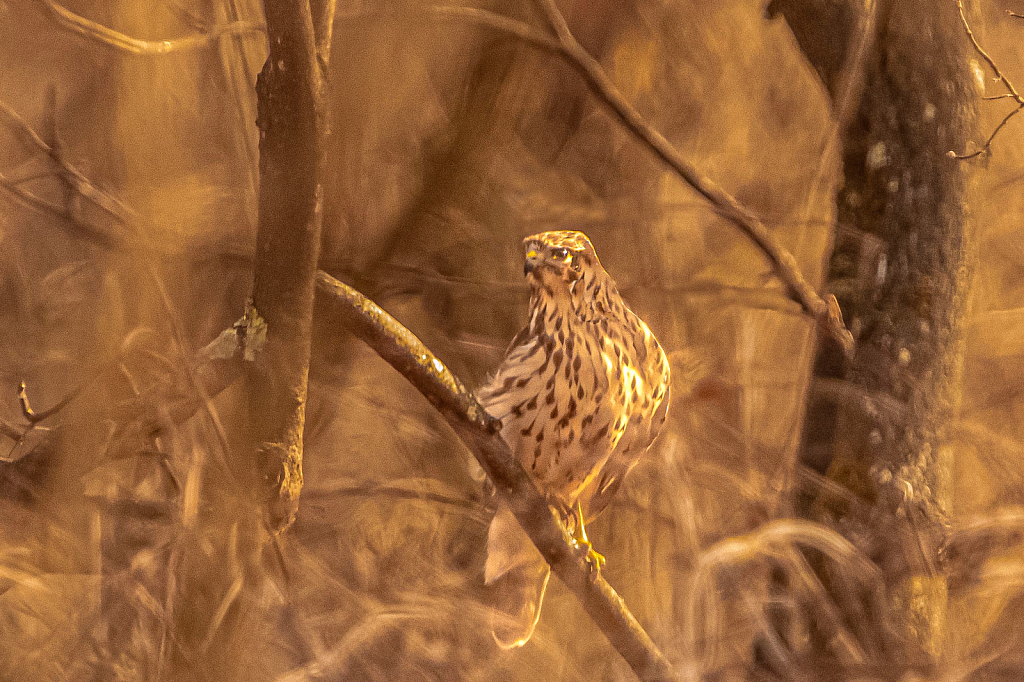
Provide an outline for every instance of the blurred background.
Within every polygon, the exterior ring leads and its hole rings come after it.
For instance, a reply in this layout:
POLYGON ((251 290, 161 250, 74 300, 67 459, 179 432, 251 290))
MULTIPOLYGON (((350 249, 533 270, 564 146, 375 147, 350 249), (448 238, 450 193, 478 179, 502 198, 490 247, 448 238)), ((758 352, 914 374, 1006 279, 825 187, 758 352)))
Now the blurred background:
MULTIPOLYGON (((493 504, 467 469, 467 452, 429 403, 371 350, 328 319, 315 323, 306 428, 305 485, 296 525, 273 541, 242 510, 231 454, 245 400, 230 386, 184 422, 155 406, 160 433, 139 432, 110 410, 126 398, 190 380, 190 358, 240 316, 252 283, 258 185, 255 80, 266 56, 261 2, 0 0, 0 416, 4 423, 0 519, 0 680, 628 680, 633 675, 561 583, 553 579, 537 633, 524 649, 504 653, 492 644, 481 594, 484 541, 493 504), (37 411, 71 400, 21 439, 20 381, 37 411)), ((814 325, 788 296, 761 252, 635 140, 570 70, 552 56, 455 18, 427 18, 418 4, 355 1, 337 7, 330 70, 332 120, 320 267, 362 291, 411 329, 472 388, 482 383, 526 318, 528 290, 521 273, 521 239, 546 228, 586 231, 629 305, 650 325, 673 362, 673 404, 665 432, 589 532, 608 562, 604 574, 669 658, 691 679, 912 679, 891 650, 868 641, 857 621, 885 623, 886 607, 870 601, 853 610, 834 591, 874 593, 886 570, 807 501, 807 481, 827 487, 828 455, 810 462, 800 452, 819 343, 814 325)), ((836 234, 843 163, 830 93, 781 15, 770 19, 761 0, 571 1, 559 4, 578 38, 632 103, 699 169, 760 215, 815 287, 824 288, 836 234)), ((948 439, 948 522, 956 528, 989 522, 1019 529, 1024 476, 1020 373, 1024 367, 1024 243, 1020 232, 1024 129, 1014 120, 995 139, 990 157, 970 163, 969 251, 976 257, 969 296, 959 427, 948 439)), ((978 557, 983 566, 949 588, 950 615, 937 627, 946 643, 933 679, 1020 679, 1023 563, 1009 542, 978 557)), ((976 28, 1005 75, 1024 83, 1024 24, 986 1, 976 28)), ((478 6, 543 27, 531 4, 499 1, 478 6)), ((982 102, 978 126, 985 137, 1013 103, 982 102)), ((980 95, 990 81, 972 54, 980 95)))

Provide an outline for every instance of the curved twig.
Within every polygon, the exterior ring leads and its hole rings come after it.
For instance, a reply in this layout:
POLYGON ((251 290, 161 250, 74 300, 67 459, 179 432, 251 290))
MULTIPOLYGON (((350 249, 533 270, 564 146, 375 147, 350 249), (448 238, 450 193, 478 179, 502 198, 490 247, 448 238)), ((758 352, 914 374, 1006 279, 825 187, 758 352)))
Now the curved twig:
POLYGON ((962 0, 957 0, 957 3, 962 24, 975 50, 986 62, 992 70, 997 78, 1002 82, 1011 96, 1020 104, 1024 104, 1024 99, 1022 99, 1013 85, 1002 73, 995 62, 981 46, 977 40, 967 20, 962 0))
POLYGON ((168 40, 146 40, 135 38, 97 23, 71 11, 53 0, 39 0, 61 25, 83 36, 108 46, 137 55, 159 55, 191 49, 200 48, 214 43, 222 37, 234 35, 261 34, 265 32, 265 26, 259 23, 242 21, 232 22, 212 27, 209 32, 168 40))

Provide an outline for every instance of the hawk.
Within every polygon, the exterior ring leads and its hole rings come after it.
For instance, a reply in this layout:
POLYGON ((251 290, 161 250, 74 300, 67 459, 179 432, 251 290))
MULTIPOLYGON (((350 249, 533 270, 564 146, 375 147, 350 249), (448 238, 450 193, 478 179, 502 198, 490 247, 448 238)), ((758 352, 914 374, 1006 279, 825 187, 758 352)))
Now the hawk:
MULTIPOLYGON (((588 237, 579 231, 550 231, 526 237, 524 274, 532 288, 528 324, 512 341, 499 368, 477 395, 483 407, 502 424, 501 434, 515 456, 550 502, 564 510, 580 545, 586 548, 592 564, 599 568, 604 559, 591 549, 584 530, 584 516, 594 518, 607 504, 625 477, 647 450, 665 422, 669 402, 670 362, 649 327, 626 306, 609 274, 604 270, 588 237)), ((497 643, 504 648, 520 647, 529 640, 537 623, 551 569, 505 505, 500 505, 489 528, 484 576, 492 602, 492 632, 497 643)))

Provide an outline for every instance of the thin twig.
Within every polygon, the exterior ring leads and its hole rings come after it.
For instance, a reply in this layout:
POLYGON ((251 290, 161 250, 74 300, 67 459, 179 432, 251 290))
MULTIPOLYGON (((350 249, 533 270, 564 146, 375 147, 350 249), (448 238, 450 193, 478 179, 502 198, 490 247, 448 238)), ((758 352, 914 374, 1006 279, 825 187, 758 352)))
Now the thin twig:
POLYGON ((768 258, 779 277, 808 314, 815 318, 848 355, 852 354, 854 343, 852 335, 846 328, 836 303, 822 298, 804 278, 794 257, 772 237, 764 223, 748 209, 711 179, 699 173, 663 135, 652 127, 626 99, 605 73, 600 65, 573 37, 553 0, 540 0, 555 31, 561 34, 558 39, 537 30, 523 22, 475 8, 455 7, 427 7, 427 16, 461 18, 515 37, 561 57, 584 78, 592 93, 614 113, 629 131, 712 205, 719 215, 738 226, 768 258))
POLYGON ((346 327, 397 370, 433 404, 477 459, 523 528, 559 577, 576 596, 584 608, 642 681, 677 679, 670 664, 632 615, 621 598, 601 575, 594 576, 586 559, 576 548, 570 532, 513 455, 499 433, 500 423, 488 414, 454 374, 406 328, 362 294, 321 271, 317 273, 318 305, 342 319, 346 327))
POLYGON ((991 144, 996 136, 1012 117, 1019 113, 1024 107, 1023 103, 1009 112, 994 129, 987 139, 983 146, 974 152, 965 154, 957 154, 951 151, 948 153, 951 158, 955 158, 959 160, 966 160, 990 153, 991 144))
POLYGON ((1012 84, 1002 73, 995 62, 981 46, 977 40, 967 20, 962 0, 957 0, 958 7, 962 24, 969 38, 978 54, 986 61, 996 76, 1004 85, 1011 96, 1020 104, 1024 104, 1024 101, 1018 93, 1012 84))
POLYGON ((464 512, 467 518, 484 525, 489 522, 490 517, 481 501, 461 496, 440 486, 431 486, 432 481, 420 479, 408 480, 395 479, 389 480, 365 480, 341 479, 319 484, 303 493, 308 503, 319 499, 346 496, 364 497, 376 499, 383 497, 388 498, 429 502, 456 508, 464 512))
POLYGON ((23 430, 16 427, 0 417, 0 433, 12 440, 18 441, 22 438, 23 430))
MULTIPOLYGON (((6 102, 0 101, 0 116, 6 119, 20 136, 43 152, 63 170, 63 178, 74 190, 121 223, 127 225, 138 219, 137 214, 114 196, 100 189, 75 167, 69 163, 53 148, 12 108, 6 102)), ((128 239, 127 234, 119 234, 107 228, 101 228, 93 224, 85 224, 70 210, 51 203, 9 181, 7 177, 0 175, 0 186, 29 207, 55 215, 76 225, 107 245, 128 239)))
POLYGON ((59 401, 49 408, 40 412, 34 411, 30 405, 27 393, 26 381, 21 381, 19 385, 19 390, 18 395, 23 415, 28 420, 30 424, 35 424, 48 418, 61 410, 79 395, 84 388, 90 381, 84 382, 64 395, 59 401))
POLYGON ((872 391, 845 380, 817 377, 812 384, 811 389, 813 397, 819 400, 828 400, 838 405, 854 406, 863 416, 874 422, 881 423, 903 424, 906 420, 909 409, 907 405, 890 396, 885 395, 876 391, 872 391))
POLYGON ((261 34, 265 32, 265 26, 259 23, 240 21, 232 22, 213 27, 205 33, 167 40, 144 40, 135 38, 114 30, 74 13, 53 0, 39 0, 61 25, 79 34, 108 46, 137 55, 160 55, 178 51, 200 48, 214 43, 223 37, 234 35, 261 34))
MULTIPOLYGON (((1017 102, 1018 106, 1006 115, 991 133, 982 147, 971 153, 959 154, 951 150, 946 154, 950 157, 961 160, 965 160, 989 154, 991 149, 991 145, 998 132, 1018 113, 1024 108, 1024 100, 1011 82, 1001 71, 994 60, 982 47, 976 38, 967 19, 962 0, 957 0, 958 7, 962 25, 975 50, 985 61, 989 66, 998 80, 1002 82, 1008 93, 983 99, 995 99, 1010 98, 1017 102)), ((1011 16, 1020 16, 1013 13, 1008 11, 1011 16)))

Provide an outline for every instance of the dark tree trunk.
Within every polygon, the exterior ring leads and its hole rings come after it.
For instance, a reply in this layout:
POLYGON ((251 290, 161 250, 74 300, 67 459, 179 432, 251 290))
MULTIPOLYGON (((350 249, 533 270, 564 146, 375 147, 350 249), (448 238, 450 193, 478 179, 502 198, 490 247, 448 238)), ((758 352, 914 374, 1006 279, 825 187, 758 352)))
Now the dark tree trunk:
MULTIPOLYGON (((865 84, 858 111, 843 135, 845 185, 838 197, 839 228, 829 273, 829 287, 836 295, 857 339, 857 353, 849 364, 829 348, 822 348, 817 365, 818 389, 809 405, 802 460, 856 492, 865 504, 855 508, 815 505, 869 552, 882 568, 894 627, 882 627, 882 614, 856 626, 873 659, 916 666, 932 665, 941 647, 945 606, 945 582, 934 560, 947 517, 949 461, 940 431, 958 409, 964 339, 964 323, 972 250, 968 226, 966 165, 948 156, 949 150, 963 150, 974 133, 977 97, 969 70, 968 47, 955 2, 885 1, 876 10, 876 46, 866 59, 865 84)), ((822 2, 786 2, 775 8, 787 18, 805 52, 822 75, 834 73, 820 36, 807 28, 807 12, 820 14, 822 2)))

